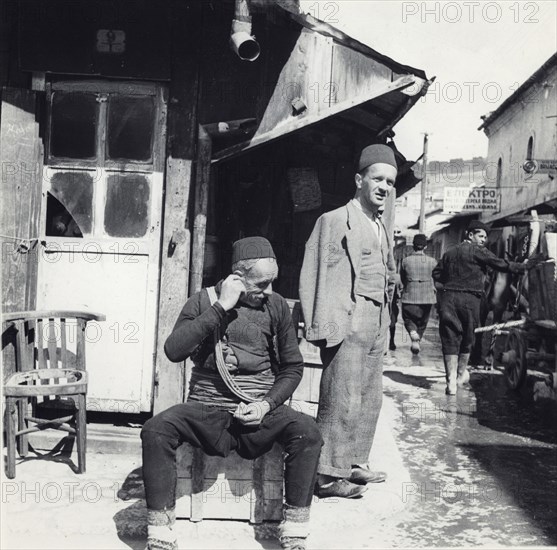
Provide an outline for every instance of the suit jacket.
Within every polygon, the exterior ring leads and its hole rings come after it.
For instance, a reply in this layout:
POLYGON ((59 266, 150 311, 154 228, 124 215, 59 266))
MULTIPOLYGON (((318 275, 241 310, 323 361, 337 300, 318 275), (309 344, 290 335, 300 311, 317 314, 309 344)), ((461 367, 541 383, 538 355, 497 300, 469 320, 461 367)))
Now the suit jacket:
POLYGON ((390 303, 394 288, 395 264, 392 251, 392 245, 382 222, 381 241, 362 224, 362 213, 358 211, 356 206, 350 202, 346 205, 322 215, 317 221, 313 231, 306 245, 300 280, 299 294, 306 327, 306 340, 311 341, 326 341, 327 348, 342 342, 350 328, 351 316, 355 306, 354 286, 360 271, 360 263, 363 250, 371 254, 375 268, 371 280, 374 290, 373 299, 382 304, 390 303))
POLYGON ((436 303, 436 294, 432 276, 432 272, 437 263, 432 257, 428 256, 422 251, 415 251, 404 259, 401 266, 401 279, 404 286, 404 290, 402 294, 402 303, 415 304, 432 304, 436 303))

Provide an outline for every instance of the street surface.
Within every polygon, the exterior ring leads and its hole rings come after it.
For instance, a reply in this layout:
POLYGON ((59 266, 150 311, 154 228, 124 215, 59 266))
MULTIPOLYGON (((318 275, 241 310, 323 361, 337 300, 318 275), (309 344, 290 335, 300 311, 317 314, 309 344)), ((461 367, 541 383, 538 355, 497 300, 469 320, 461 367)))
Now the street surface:
MULTIPOLYGON (((384 368, 384 403, 370 460, 372 468, 388 472, 387 482, 371 485, 361 499, 314 499, 309 550, 418 547, 450 547, 547 546, 557 544, 557 419, 555 403, 548 407, 532 399, 533 376, 529 376, 527 387, 519 395, 508 390, 501 371, 473 371, 470 390, 461 390, 456 397, 446 397, 443 367, 436 327, 431 323, 419 356, 412 356, 401 325, 397 326, 397 350, 386 354, 384 368)), ((145 548, 146 514, 141 476, 141 452, 138 425, 130 424, 124 432, 111 424, 90 424, 87 474, 75 475, 76 454, 43 453, 39 461, 32 455, 25 461, 18 460, 15 480, 2 479, 2 549, 104 549, 141 550, 145 548)), ((251 525, 243 521, 207 520, 198 523, 182 520, 175 526, 182 549, 280 549, 274 537, 276 524, 251 525)))
POLYGON ((436 325, 428 327, 420 355, 414 357, 410 354, 408 337, 399 323, 396 338, 398 349, 385 357, 384 376, 385 395, 394 399, 400 415, 394 426, 395 436, 403 461, 410 471, 412 484, 402 489, 402 496, 409 504, 396 528, 392 543, 397 546, 516 546, 557 544, 557 417, 554 406, 532 401, 532 376, 521 394, 508 390, 502 371, 472 370, 471 390, 460 390, 456 397, 444 395, 444 371, 436 325))

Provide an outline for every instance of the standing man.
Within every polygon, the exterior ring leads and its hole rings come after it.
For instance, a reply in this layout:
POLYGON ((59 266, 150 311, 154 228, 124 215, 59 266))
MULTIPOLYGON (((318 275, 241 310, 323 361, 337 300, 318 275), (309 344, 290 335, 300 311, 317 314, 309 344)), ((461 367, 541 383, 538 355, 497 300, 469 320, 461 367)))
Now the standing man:
POLYGON ((415 354, 420 353, 420 342, 428 323, 432 306, 436 301, 435 289, 432 277, 432 272, 437 262, 425 253, 428 238, 423 234, 416 234, 413 240, 413 252, 403 260, 401 267, 401 280, 404 287, 401 300, 402 304, 402 316, 405 327, 411 339, 411 351, 415 354))
POLYGON ((446 394, 455 395, 458 387, 467 384, 469 377, 467 366, 475 336, 474 331, 479 325, 481 300, 484 292, 485 280, 488 268, 503 272, 522 273, 535 265, 537 261, 530 261, 525 264, 511 262, 498 257, 486 248, 488 226, 477 220, 473 220, 466 231, 464 241, 446 252, 433 271, 433 278, 442 288, 439 306, 440 316, 439 328, 446 374, 446 394))
POLYGON ((191 356, 194 362, 188 402, 171 407, 146 422, 141 433, 143 449, 143 474, 148 512, 148 550, 178 549, 175 533, 176 450, 185 441, 210 455, 226 457, 233 449, 243 458, 254 459, 269 451, 276 441, 285 449, 285 500, 280 535, 282 549, 304 550, 309 530, 309 514, 322 439, 313 419, 284 405, 300 382, 303 371, 303 363, 287 302, 271 289, 279 271, 270 242, 261 237, 249 237, 233 243, 232 274, 214 287, 201 290, 188 299, 165 345, 165 353, 172 362, 180 362, 191 356))
POLYGON ((390 239, 378 215, 394 187, 397 167, 393 151, 385 145, 369 145, 361 153, 355 178, 356 196, 344 206, 323 215, 318 219, 306 246, 300 281, 300 298, 307 329, 305 337, 319 347, 323 366, 317 422, 324 440, 318 471, 317 494, 321 497, 333 496, 351 498, 360 496, 365 490, 364 484, 385 481, 386 473, 369 471, 368 460, 382 403, 382 363, 389 323, 389 308, 394 282, 395 266, 390 239))

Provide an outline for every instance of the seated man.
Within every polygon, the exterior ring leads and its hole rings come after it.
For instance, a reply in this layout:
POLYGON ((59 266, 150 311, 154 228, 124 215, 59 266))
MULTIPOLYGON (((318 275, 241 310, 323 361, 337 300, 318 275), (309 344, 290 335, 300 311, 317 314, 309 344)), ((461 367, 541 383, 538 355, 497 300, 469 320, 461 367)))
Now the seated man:
POLYGON ((285 449, 285 501, 279 539, 283 548, 304 550, 308 533, 309 513, 322 439, 314 419, 284 405, 300 382, 303 372, 303 363, 287 302, 272 290, 272 284, 278 274, 276 259, 270 243, 261 236, 238 240, 233 246, 232 274, 212 288, 202 290, 188 299, 164 348, 170 361, 180 362, 191 356, 194 362, 188 402, 171 407, 146 422, 141 433, 143 448, 143 474, 148 512, 148 549, 177 549, 176 535, 173 530, 175 520, 176 450, 185 441, 210 455, 226 457, 233 449, 244 458, 253 459, 270 450, 276 441, 285 449))

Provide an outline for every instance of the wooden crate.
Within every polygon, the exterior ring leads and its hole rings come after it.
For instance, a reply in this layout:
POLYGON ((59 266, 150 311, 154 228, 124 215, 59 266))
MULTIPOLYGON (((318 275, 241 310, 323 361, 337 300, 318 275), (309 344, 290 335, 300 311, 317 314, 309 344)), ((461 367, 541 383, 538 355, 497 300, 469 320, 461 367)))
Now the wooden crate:
POLYGON ((260 523, 264 521, 282 519, 283 489, 283 477, 284 465, 282 449, 277 443, 266 455, 254 460, 246 460, 234 452, 226 458, 208 456, 200 450, 194 448, 187 443, 178 448, 177 463, 178 472, 176 513, 178 518, 187 518, 193 521, 200 521, 204 519, 225 519, 248 520, 252 523, 260 523))
POLYGON ((316 404, 319 400, 319 390, 322 371, 322 364, 320 359, 319 348, 308 342, 303 338, 299 341, 299 345, 304 361, 304 370, 303 377, 299 385, 293 395, 293 400, 298 401, 303 401, 316 404))
POLYGON ((534 320, 551 320, 557 323, 557 286, 555 274, 555 261, 551 260, 539 264, 528 272, 528 293, 529 311, 530 317, 534 320))

